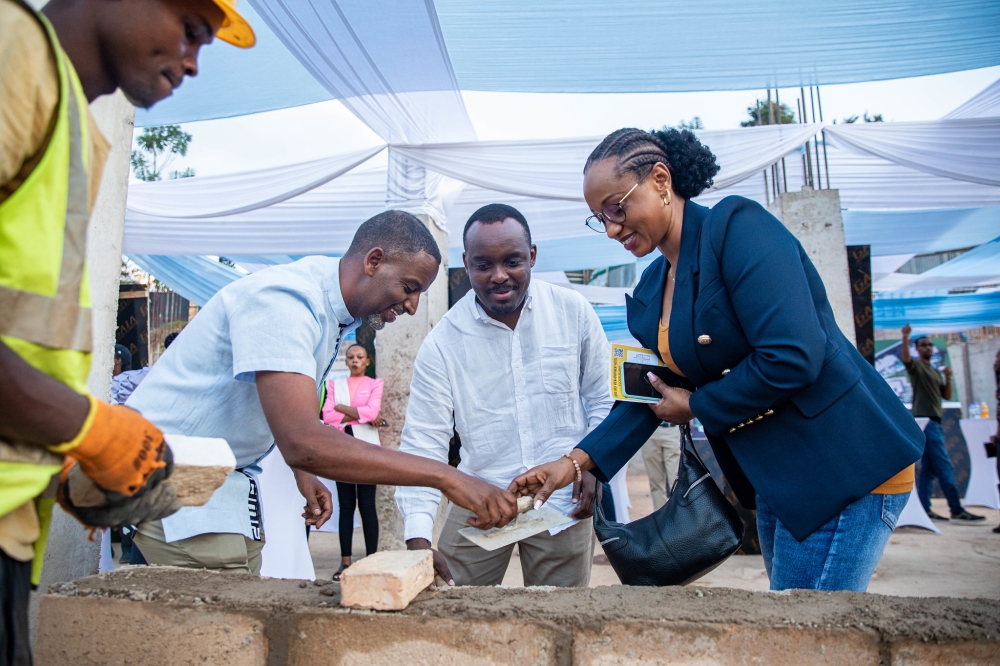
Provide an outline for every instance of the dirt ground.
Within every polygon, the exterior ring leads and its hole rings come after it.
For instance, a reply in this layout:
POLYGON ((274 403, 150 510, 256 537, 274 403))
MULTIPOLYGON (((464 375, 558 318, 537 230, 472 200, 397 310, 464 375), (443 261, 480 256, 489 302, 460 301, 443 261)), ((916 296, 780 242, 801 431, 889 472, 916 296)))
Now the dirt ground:
MULTIPOLYGON (((897 596, 978 598, 1000 599, 1000 536, 990 531, 1000 523, 1000 512, 979 507, 969 507, 970 511, 987 517, 985 524, 965 526, 938 522, 941 536, 918 528, 902 528, 894 532, 869 587, 869 592, 897 596)), ((696 583, 698 587, 722 587, 749 590, 768 590, 768 583, 762 556, 734 556, 696 583)), ((318 533, 311 536, 310 545, 317 577, 329 578, 339 565, 340 551, 336 534, 318 533)), ((632 505, 631 518, 635 519, 653 512, 648 481, 641 459, 637 456, 630 464, 627 478, 632 505)), ((590 587, 621 584, 610 565, 594 564, 590 587)), ((502 584, 512 587, 524 586, 516 550, 502 584)), ((353 538, 354 558, 364 556, 363 537, 359 528, 353 538)), ((933 500, 936 513, 947 515, 946 501, 933 500)), ((600 553, 599 544, 595 552, 600 553)))

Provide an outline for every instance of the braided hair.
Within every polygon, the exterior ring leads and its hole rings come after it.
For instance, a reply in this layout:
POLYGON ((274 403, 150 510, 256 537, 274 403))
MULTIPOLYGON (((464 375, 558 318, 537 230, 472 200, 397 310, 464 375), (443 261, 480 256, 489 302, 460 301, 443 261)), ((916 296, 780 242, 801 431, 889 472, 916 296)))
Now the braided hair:
POLYGON ((712 185, 714 177, 720 169, 713 154, 708 147, 703 145, 694 133, 687 129, 681 130, 666 127, 650 132, 634 128, 623 128, 608 135, 593 151, 588 158, 584 170, 585 174, 593 164, 608 158, 616 158, 615 174, 631 172, 643 177, 654 164, 663 162, 671 174, 673 191, 685 199, 695 198, 712 185))

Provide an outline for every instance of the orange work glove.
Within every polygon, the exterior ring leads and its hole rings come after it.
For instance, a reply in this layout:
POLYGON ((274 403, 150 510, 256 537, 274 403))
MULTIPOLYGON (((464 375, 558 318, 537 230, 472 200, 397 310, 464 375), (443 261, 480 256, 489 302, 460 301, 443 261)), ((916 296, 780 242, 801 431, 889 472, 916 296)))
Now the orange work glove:
POLYGON ((81 471, 103 489, 130 497, 143 488, 149 478, 158 470, 167 466, 164 456, 166 445, 161 431, 134 410, 120 405, 111 406, 89 395, 90 410, 80 431, 74 439, 64 444, 49 447, 55 452, 70 456, 79 462, 81 471))

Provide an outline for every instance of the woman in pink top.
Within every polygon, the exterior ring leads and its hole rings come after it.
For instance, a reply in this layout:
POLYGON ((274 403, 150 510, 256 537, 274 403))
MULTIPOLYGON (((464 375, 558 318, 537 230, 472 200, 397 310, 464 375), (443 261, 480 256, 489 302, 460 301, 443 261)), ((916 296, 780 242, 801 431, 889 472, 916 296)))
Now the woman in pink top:
MULTIPOLYGON (((345 380, 348 396, 340 395, 343 391, 344 381, 330 380, 327 384, 326 400, 322 412, 323 421, 327 424, 338 428, 349 435, 356 436, 352 426, 360 424, 373 424, 377 421, 382 399, 383 383, 382 379, 373 379, 363 374, 371 362, 366 347, 355 343, 346 350, 345 359, 351 375, 345 380), (337 390, 336 384, 340 384, 341 390, 337 390)), ((339 535, 342 557, 341 566, 333 576, 334 580, 339 580, 341 572, 351 564, 354 510, 356 506, 360 514, 365 541, 366 554, 370 555, 377 550, 378 538, 378 523, 376 509, 376 485, 351 484, 336 482, 339 505, 339 535)), ((358 437, 378 446, 377 437, 358 437)))

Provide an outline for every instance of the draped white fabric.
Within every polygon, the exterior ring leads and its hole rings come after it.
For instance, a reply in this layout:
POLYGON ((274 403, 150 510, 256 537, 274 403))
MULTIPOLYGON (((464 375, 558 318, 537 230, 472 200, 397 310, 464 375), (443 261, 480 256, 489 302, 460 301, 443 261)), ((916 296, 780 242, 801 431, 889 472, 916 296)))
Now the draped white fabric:
MULTIPOLYGON (((124 254, 208 255, 343 254, 360 223, 385 209, 386 169, 371 170, 356 170, 301 195, 268 207, 223 217, 181 219, 153 216, 126 210, 126 230, 123 250, 124 254)), ((182 181, 198 181, 197 176, 182 181)))
POLYGON ((986 88, 943 117, 942 119, 1000 117, 1000 78, 986 88))
POLYGON ((923 291, 1000 284, 1000 236, 954 259, 918 275, 898 274, 889 275, 882 285, 882 291, 911 290, 923 291))
POLYGON ((279 203, 309 191, 348 172, 382 151, 383 145, 346 154, 274 168, 214 176, 153 182, 132 182, 128 189, 127 206, 130 212, 164 218, 185 218, 192 219, 227 216, 247 212, 279 203))
MULTIPOLYGON (((252 4, 285 46, 326 89, 389 144, 410 144, 449 141, 475 141, 476 135, 464 103, 440 29, 432 0, 370 0, 362 3, 345 0, 307 0, 290 4, 281 0, 252 0, 252 4)), ((422 166, 412 164, 397 152, 390 149, 385 202, 390 207, 429 216, 443 229, 445 201, 458 192, 436 173, 428 173, 422 166)))
POLYGON ((475 137, 444 42, 433 3, 429 0, 368 0, 361 2, 346 0, 304 0, 292 3, 281 0, 250 0, 270 28, 314 78, 381 137, 391 143, 415 143, 471 140, 475 137))
MULTIPOLYGON (((823 144, 819 142, 819 168, 816 153, 811 151, 813 173, 820 173, 823 187, 827 187, 826 166, 828 162, 830 174, 830 187, 839 190, 842 207, 853 211, 964 208, 1000 205, 1000 188, 933 175, 868 155, 852 153, 829 145, 824 157, 823 144)), ((726 196, 737 194, 765 202, 764 175, 760 171, 749 178, 723 190, 709 190, 696 200, 705 205, 712 205, 726 196)), ((805 183, 804 150, 800 148, 786 156, 783 162, 789 191, 796 191, 805 183)))
POLYGON ((240 5, 258 34, 258 46, 248 51, 215 46, 203 50, 200 76, 184 83, 183 93, 136 115, 138 127, 233 116, 303 104, 336 97, 308 74, 328 66, 324 61, 305 67, 289 54, 288 39, 305 37, 313 42, 296 47, 333 62, 351 60, 357 74, 338 73, 336 90, 348 98, 380 93, 381 83, 367 76, 373 68, 354 57, 360 52, 374 63, 392 91, 441 90, 431 38, 439 38, 452 59, 458 83, 462 90, 545 92, 670 92, 716 90, 757 90, 892 79, 1000 65, 1000 42, 996 39, 1000 8, 996 0, 882 0, 845 0, 801 3, 706 0, 697 3, 589 0, 539 2, 535 0, 384 0, 254 0, 240 5), (426 29, 432 12, 442 28, 434 36, 426 29), (333 34, 344 53, 318 48, 329 43, 333 34), (257 7, 267 20, 263 21, 251 7, 257 7))
MULTIPOLYGON (((415 163, 470 184, 505 193, 547 199, 582 202, 582 169, 588 156, 604 137, 584 137, 568 139, 521 141, 488 141, 415 146, 393 146, 393 150, 415 163)), ((791 124, 727 130, 699 130, 697 135, 715 154, 721 169, 715 180, 715 189, 724 188, 757 174, 762 169, 798 147, 820 130, 819 124, 791 124)))
MULTIPOLYGON (((874 256, 910 255, 942 252, 975 246, 989 241, 1000 233, 1000 206, 968 209, 907 210, 891 211, 864 211, 846 210, 842 212, 844 223, 846 244, 851 245, 870 245, 874 256)), ((907 259, 900 262, 893 271, 904 263, 907 259)))
POLYGON ((957 119, 915 122, 861 123, 827 126, 826 132, 831 144, 856 152, 882 158, 894 163, 938 176, 993 186, 1000 186, 1000 118, 964 118, 957 119))
MULTIPOLYGON (((165 209, 163 216, 135 211, 131 193, 126 218, 125 252, 149 254, 248 255, 342 254, 360 222, 384 209, 387 197, 385 169, 356 169, 303 194, 260 209, 224 216, 178 219, 176 209, 165 209)), ((921 253, 949 250, 986 242, 1000 233, 1000 200, 1000 188, 941 177, 868 156, 849 153, 831 146, 827 149, 831 186, 839 190, 849 244, 870 244, 875 254, 921 253)), ((459 192, 451 178, 444 181, 452 187, 436 199, 449 223, 452 265, 461 259, 461 231, 470 214, 480 206, 494 202, 506 202, 525 213, 540 251, 539 262, 549 270, 564 270, 632 262, 635 258, 586 228, 582 222, 589 213, 585 204, 568 190, 572 181, 580 182, 583 162, 598 139, 517 143, 509 149, 500 142, 488 142, 485 151, 500 168, 495 172, 475 167, 472 147, 455 151, 457 165, 445 165, 446 148, 428 147, 436 166, 460 176, 464 165, 474 177, 465 177, 510 190, 522 188, 561 197, 548 199, 468 184, 459 192), (527 153, 529 143, 537 153, 527 153)), ((201 177, 143 184, 142 193, 169 186, 173 195, 160 200, 182 202, 185 209, 197 212, 210 209, 218 201, 238 201, 249 194, 240 186, 240 174, 220 178, 211 189, 200 186, 201 177)), ((763 174, 758 171, 733 186, 705 193, 695 201, 709 206, 732 193, 766 202, 763 174)), ((795 150, 783 159, 789 190, 796 191, 803 185, 803 151, 795 150)), ((704 132, 707 143, 715 151, 715 138, 704 132)), ((421 155, 420 148, 407 147, 408 155, 421 155)), ((747 130, 732 130, 753 135, 763 134, 747 130)))

